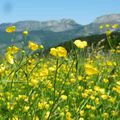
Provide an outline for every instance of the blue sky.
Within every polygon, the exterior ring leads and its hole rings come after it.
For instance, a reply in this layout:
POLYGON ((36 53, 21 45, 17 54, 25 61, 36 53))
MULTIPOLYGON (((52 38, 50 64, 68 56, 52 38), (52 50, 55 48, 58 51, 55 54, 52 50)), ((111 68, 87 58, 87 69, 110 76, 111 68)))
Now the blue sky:
POLYGON ((0 0, 0 23, 13 22, 24 20, 36 20, 43 21, 56 19, 56 20, 64 18, 69 18, 73 19, 77 22, 81 24, 87 24, 93 21, 96 17, 107 14, 116 13, 120 13, 120 0, 0 0))

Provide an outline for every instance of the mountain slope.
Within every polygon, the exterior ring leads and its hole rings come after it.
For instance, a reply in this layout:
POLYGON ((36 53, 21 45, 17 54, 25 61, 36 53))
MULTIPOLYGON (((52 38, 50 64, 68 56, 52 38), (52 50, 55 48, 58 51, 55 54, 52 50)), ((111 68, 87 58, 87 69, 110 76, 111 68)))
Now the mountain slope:
MULTIPOLYGON (((111 25, 115 24, 115 23, 120 25, 120 14, 113 14, 109 15, 106 15, 99 17, 94 21, 91 23, 87 25, 80 25, 73 20, 69 19, 54 20, 42 22, 36 21, 24 21, 13 23, 9 23, 5 24, 5 23, 0 25, 0 49, 4 49, 7 46, 11 44, 16 44, 20 46, 22 46, 23 37, 22 32, 24 30, 29 30, 29 34, 27 40, 31 40, 42 44, 47 48, 58 45, 61 43, 63 43, 72 39, 78 38, 82 36, 89 36, 97 34, 101 34, 105 33, 107 29, 100 30, 99 27, 101 25, 109 24, 111 25), (6 33, 5 32, 6 27, 11 25, 15 25, 17 29, 15 35, 10 34, 6 33), (12 39, 13 37, 14 39, 14 40, 12 39)), ((111 29, 113 30, 112 27, 111 29)))

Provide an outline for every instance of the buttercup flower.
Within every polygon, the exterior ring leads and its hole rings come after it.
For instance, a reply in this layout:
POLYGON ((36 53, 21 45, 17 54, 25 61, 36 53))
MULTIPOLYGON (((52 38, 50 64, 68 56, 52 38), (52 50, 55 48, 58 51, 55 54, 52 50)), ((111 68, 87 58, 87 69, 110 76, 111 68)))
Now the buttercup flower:
POLYGON ((13 54, 17 53, 20 49, 14 45, 12 47, 8 47, 7 51, 11 53, 12 54, 13 54))
POLYGON ((85 66, 85 71, 87 75, 91 75, 98 74, 98 72, 97 68, 96 68, 89 64, 85 64, 84 68, 85 66))
POLYGON ((7 61, 11 64, 14 64, 14 56, 8 52, 7 52, 5 56, 7 61))
POLYGON ((0 66, 0 75, 5 71, 5 67, 2 63, 0 66))
POLYGON ((114 24, 112 27, 114 29, 116 29, 120 26, 118 24, 114 24))
POLYGON ((107 29, 108 28, 111 26, 108 24, 105 25, 107 29))
POLYGON ((73 43, 79 48, 85 48, 87 46, 87 42, 85 41, 77 40, 73 43))
POLYGON ((71 114, 72 113, 68 112, 66 114, 66 120, 73 120, 71 116, 71 114))
POLYGON ((61 95, 61 99, 63 100, 67 100, 67 96, 65 95, 61 95))
POLYGON ((15 26, 10 26, 6 28, 6 31, 7 33, 11 33, 15 32, 16 28, 15 26))
POLYGON ((67 55, 67 50, 63 47, 60 46, 56 48, 57 50, 58 57, 66 57, 67 55))
POLYGON ((38 85, 39 81, 35 79, 32 79, 29 84, 31 86, 36 87, 38 85))
POLYGON ((106 32, 107 37, 108 36, 110 36, 112 32, 109 30, 106 32))
POLYGON ((29 41, 28 46, 31 50, 35 51, 39 48, 38 44, 35 43, 31 41, 29 41))
POLYGON ((51 48, 50 50, 50 54, 57 57, 66 57, 67 55, 67 51, 64 47, 60 46, 56 48, 51 48))
POLYGON ((54 56, 57 56, 57 52, 56 48, 51 48, 50 50, 50 54, 54 56))
POLYGON ((105 27, 102 25, 98 27, 101 29, 103 29, 105 27))

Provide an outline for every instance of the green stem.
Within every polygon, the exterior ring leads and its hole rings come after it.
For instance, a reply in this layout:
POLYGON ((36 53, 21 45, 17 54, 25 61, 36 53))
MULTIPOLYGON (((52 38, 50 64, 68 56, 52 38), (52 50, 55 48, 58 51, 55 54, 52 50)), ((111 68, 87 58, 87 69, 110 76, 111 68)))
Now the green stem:
POLYGON ((110 48, 112 49, 112 46, 110 41, 109 36, 107 36, 107 40, 110 48))
POLYGON ((53 103, 52 107, 51 106, 50 113, 48 117, 47 120, 49 120, 51 116, 57 108, 58 106, 57 105, 58 105, 57 103, 58 103, 59 100, 62 94, 62 90, 63 90, 65 83, 67 81, 68 76, 69 76, 71 69, 73 68, 73 65, 74 65, 75 59, 73 61, 71 65, 69 70, 65 78, 65 80, 64 80, 65 82, 62 84, 61 91, 59 92, 59 95, 58 98, 54 101, 54 103, 53 103), (56 105, 57 104, 57 105, 56 105))
POLYGON ((56 64, 56 69, 55 73, 54 86, 54 101, 55 99, 56 87, 57 74, 58 70, 58 59, 57 57, 56 64))

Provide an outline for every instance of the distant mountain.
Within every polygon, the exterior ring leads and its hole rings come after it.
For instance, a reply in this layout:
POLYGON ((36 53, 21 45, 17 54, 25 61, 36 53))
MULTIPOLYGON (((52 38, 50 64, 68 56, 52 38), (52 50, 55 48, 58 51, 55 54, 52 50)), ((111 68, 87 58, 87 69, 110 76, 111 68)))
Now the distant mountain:
MULTIPOLYGON (((23 38, 22 31, 24 30, 28 30, 29 32, 29 34, 27 40, 32 40, 38 43, 44 44, 43 45, 47 48, 53 46, 58 45, 61 43, 63 43, 72 39, 78 38, 82 36, 89 36, 97 34, 101 34, 105 33, 106 29, 102 30, 100 30, 98 26, 107 24, 107 23, 111 25, 115 24, 115 23, 120 25, 120 14, 109 14, 111 15, 106 15, 96 18, 96 20, 91 23, 87 25, 81 25, 75 22, 74 20, 70 19, 53 20, 41 22, 39 21, 22 21, 14 23, 7 23, 0 24, 0 49, 4 49, 7 46, 11 44, 16 44, 20 46, 22 46, 22 43, 21 45, 23 38), (11 25, 15 25, 17 29, 15 35, 9 34, 5 32, 6 27, 11 25), (11 38, 15 37, 14 38, 14 39, 11 38)), ((111 30, 112 30, 114 31, 115 30, 111 28, 111 30)))
POLYGON ((100 17, 96 17, 98 18, 93 22, 98 24, 105 23, 120 23, 120 14, 109 14, 111 15, 105 15, 100 17))
MULTIPOLYGON (((99 17, 96 18, 96 20, 89 24, 84 26, 83 29, 84 33, 86 33, 82 36, 86 36, 87 34, 87 36, 96 34, 100 34, 105 33, 107 29, 100 30, 99 27, 101 25, 105 26, 103 25, 108 24, 110 24, 112 26, 114 24, 118 24, 120 27, 120 14, 109 14, 111 15, 106 15, 99 17)), ((110 28, 112 32, 113 30, 114 32, 114 29, 110 28)), ((119 31, 120 29, 120 28, 118 29, 119 31)))
POLYGON ((80 25, 73 20, 69 19, 63 19, 59 20, 53 20, 41 22, 39 21, 22 21, 14 23, 10 23, 6 24, 5 23, 0 25, 0 31, 1 31, 5 30, 6 26, 15 25, 17 29, 18 33, 20 31, 27 30, 31 31, 38 30, 51 31, 56 32, 60 32, 70 30, 75 29, 79 27, 81 27, 81 25, 80 25))

